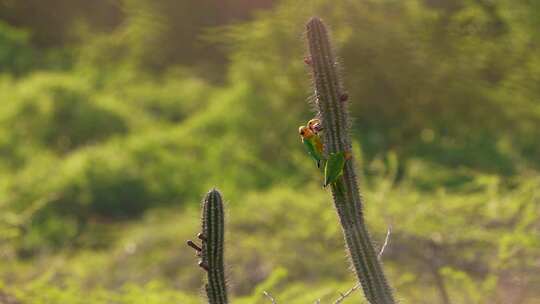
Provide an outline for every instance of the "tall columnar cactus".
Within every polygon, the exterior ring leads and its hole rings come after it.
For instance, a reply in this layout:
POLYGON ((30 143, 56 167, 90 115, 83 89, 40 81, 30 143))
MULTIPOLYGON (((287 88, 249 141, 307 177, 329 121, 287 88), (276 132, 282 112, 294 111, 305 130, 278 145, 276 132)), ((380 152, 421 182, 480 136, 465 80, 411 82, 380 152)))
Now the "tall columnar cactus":
MULTIPOLYGON (((315 101, 324 130, 323 134, 324 152, 325 158, 334 153, 344 153, 350 156, 351 142, 349 131, 350 124, 347 111, 348 97, 343 88, 338 72, 338 63, 333 53, 326 27, 319 18, 313 17, 307 24, 307 39, 309 47, 309 56, 306 61, 312 68, 316 99, 315 101)), ((353 157, 348 157, 345 163, 342 174, 336 182, 330 185, 336 209, 341 223, 349 254, 355 270, 366 297, 371 304, 394 303, 392 292, 386 280, 380 263, 369 236, 363 216, 362 202, 354 169, 353 157)))
POLYGON ((203 242, 200 247, 190 240, 186 241, 188 245, 196 250, 198 256, 200 256, 199 266, 207 272, 207 282, 205 287, 209 304, 224 304, 228 303, 226 285, 224 266, 224 208, 221 194, 217 189, 211 189, 202 201, 202 232, 198 234, 198 238, 203 242))

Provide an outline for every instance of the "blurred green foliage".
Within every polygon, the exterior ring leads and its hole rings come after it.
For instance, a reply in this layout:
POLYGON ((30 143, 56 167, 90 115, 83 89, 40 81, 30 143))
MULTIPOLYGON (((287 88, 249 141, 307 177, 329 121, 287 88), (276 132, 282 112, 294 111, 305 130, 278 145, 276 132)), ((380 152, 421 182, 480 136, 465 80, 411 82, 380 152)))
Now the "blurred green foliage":
POLYGON ((26 31, 14 28, 5 23, 0 20, 0 65, 2 68, 2 72, 8 72, 14 74, 19 74, 31 68, 34 61, 33 57, 34 52, 29 43, 29 36, 26 31))
MULTIPOLYGON (((539 156, 540 94, 539 6, 535 2, 502 0, 346 1, 229 1, 54 1, 46 4, 39 1, 0 1, 0 245, 0 298, 11 297, 23 303, 199 303, 201 274, 183 240, 194 237, 198 228, 198 201, 211 186, 219 186, 228 202, 227 261, 235 303, 269 303, 261 293, 268 290, 280 303, 330 302, 355 284, 346 260, 341 233, 327 193, 320 189, 320 179, 300 143, 295 129, 313 115, 307 105, 309 78, 304 62, 303 22, 311 15, 320 15, 330 25, 344 69, 344 79, 349 92, 355 147, 369 225, 380 247, 389 224, 394 228, 383 259, 399 298, 412 303, 538 303, 540 240, 539 156)), ((343 303, 360 301, 356 293, 343 303)))

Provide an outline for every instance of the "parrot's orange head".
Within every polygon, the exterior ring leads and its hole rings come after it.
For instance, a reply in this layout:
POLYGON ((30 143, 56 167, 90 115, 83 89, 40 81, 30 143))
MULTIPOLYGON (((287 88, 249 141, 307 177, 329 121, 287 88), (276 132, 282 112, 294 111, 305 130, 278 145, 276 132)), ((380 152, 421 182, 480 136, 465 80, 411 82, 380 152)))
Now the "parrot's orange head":
POLYGON ((300 126, 299 129, 299 133, 302 138, 309 138, 313 136, 314 134, 308 127, 304 126, 300 126))

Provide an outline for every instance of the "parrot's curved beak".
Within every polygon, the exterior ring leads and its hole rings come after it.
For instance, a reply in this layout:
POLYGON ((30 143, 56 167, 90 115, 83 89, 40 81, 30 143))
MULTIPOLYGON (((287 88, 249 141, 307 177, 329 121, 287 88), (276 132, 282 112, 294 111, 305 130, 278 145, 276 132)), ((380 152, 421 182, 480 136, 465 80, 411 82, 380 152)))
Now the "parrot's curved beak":
POLYGON ((316 133, 323 131, 323 128, 321 124, 319 123, 316 124, 312 126, 312 130, 316 133))

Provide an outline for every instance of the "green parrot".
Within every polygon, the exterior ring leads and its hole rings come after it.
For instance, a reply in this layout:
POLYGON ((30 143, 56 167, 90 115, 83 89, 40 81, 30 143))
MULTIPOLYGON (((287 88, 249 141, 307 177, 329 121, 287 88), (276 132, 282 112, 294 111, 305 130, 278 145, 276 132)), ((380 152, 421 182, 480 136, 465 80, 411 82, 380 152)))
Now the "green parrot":
POLYGON ((308 153, 316 162, 318 169, 319 167, 324 175, 324 188, 331 184, 336 183, 336 186, 340 186, 336 182, 341 174, 343 173, 343 169, 346 161, 351 158, 350 152, 343 152, 331 153, 326 160, 323 154, 323 144, 319 134, 322 129, 319 119, 313 119, 308 122, 307 126, 303 126, 299 127, 299 131, 300 135, 308 153))
POLYGON ((320 136, 314 132, 308 127, 302 125, 299 129, 299 133, 302 139, 302 141, 308 153, 315 161, 318 168, 321 168, 321 163, 323 160, 323 145, 320 136))
POLYGON ((324 172, 324 188, 330 184, 334 183, 343 172, 343 168, 345 164, 346 157, 344 152, 338 152, 336 153, 332 153, 328 156, 328 160, 326 162, 324 172))

